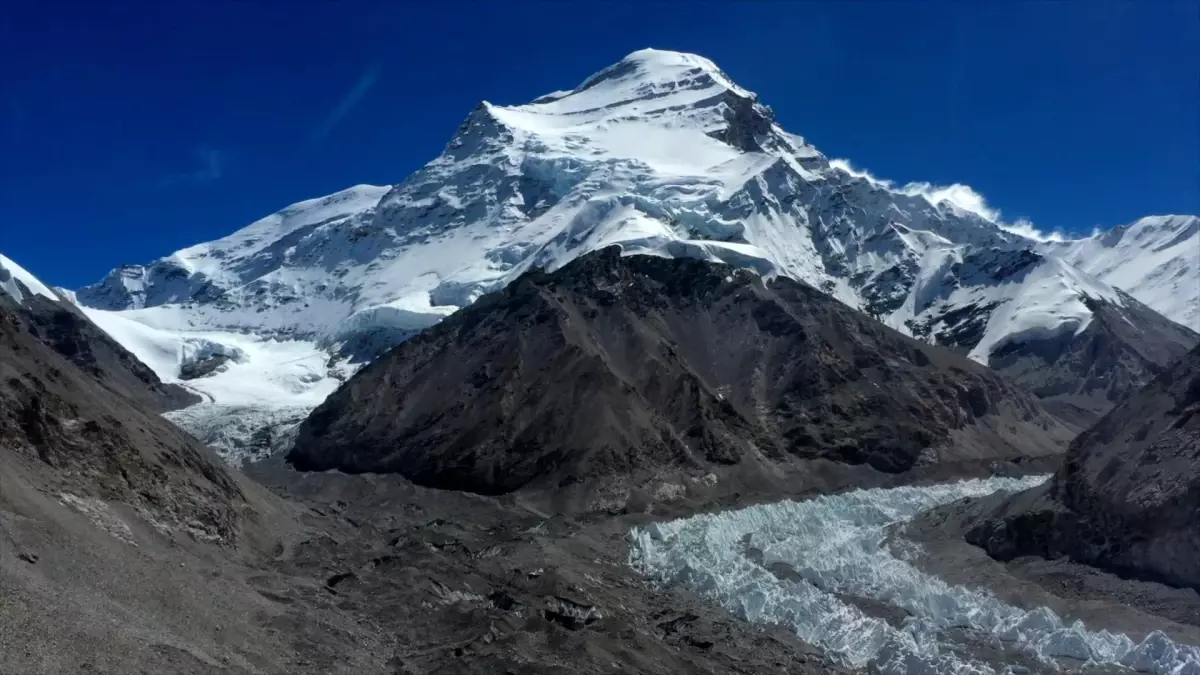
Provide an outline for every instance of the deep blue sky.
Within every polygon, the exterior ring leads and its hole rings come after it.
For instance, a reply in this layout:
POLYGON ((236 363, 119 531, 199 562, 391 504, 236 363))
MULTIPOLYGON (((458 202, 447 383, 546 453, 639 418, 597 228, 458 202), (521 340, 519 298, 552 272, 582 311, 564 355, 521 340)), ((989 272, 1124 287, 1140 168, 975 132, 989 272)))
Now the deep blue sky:
POLYGON ((650 46, 702 53, 773 107, 783 125, 825 151, 889 179, 969 183, 1010 219, 1025 216, 1044 229, 1088 231, 1153 213, 1200 212, 1200 3, 1194 2, 794 2, 447 2, 74 2, 9 0, 0 14, 0 249, 51 284, 75 287, 95 280, 119 263, 148 261, 184 246, 221 236, 287 204, 359 183, 393 184, 436 155, 478 100, 515 105, 552 90, 568 88, 634 49, 650 46))

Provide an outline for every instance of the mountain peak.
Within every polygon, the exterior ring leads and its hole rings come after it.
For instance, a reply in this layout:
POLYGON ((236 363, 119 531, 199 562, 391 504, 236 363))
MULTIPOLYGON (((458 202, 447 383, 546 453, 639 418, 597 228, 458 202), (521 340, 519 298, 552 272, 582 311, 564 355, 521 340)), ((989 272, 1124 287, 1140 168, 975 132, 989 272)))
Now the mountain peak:
POLYGON ((571 130, 598 125, 623 124, 630 121, 650 122, 673 128, 687 127, 707 131, 726 125, 725 110, 756 104, 757 96, 736 84, 709 59, 695 54, 651 49, 644 49, 633 52, 614 64, 594 73, 573 90, 553 92, 524 105, 508 107, 496 106, 487 108, 489 112, 507 127, 538 132, 571 130))
POLYGON ((1042 244, 1044 249, 1060 257, 1088 274, 1129 293, 1162 314, 1195 331, 1200 331, 1200 298, 1195 291, 1200 249, 1200 217, 1193 215, 1157 215, 1143 217, 1131 223, 1080 239, 1042 244))
POLYGON ((632 52, 616 63, 588 77, 576 88, 575 92, 583 91, 604 82, 621 79, 632 79, 663 82, 676 81, 682 74, 693 77, 706 75, 732 89, 739 89, 720 69, 713 61, 696 54, 647 48, 632 52))
MULTIPOLYGON (((141 267, 122 269, 76 295, 82 306, 120 312, 130 331, 148 332, 146 359, 162 362, 164 377, 182 373, 181 341, 202 345, 204 353, 249 355, 223 376, 188 382, 214 391, 219 406, 247 401, 239 373, 260 373, 264 388, 255 390, 253 419, 282 419, 277 410, 295 410, 298 393, 317 401, 339 380, 345 360, 365 361, 537 267, 554 270, 591 251, 618 244, 625 254, 697 258, 801 280, 903 331, 967 352, 1000 344, 1008 360, 1017 360, 1014 338, 1075 340, 1081 326, 1095 334, 1112 321, 1088 322, 1097 306, 1115 317, 1128 306, 1094 299, 1113 295, 1043 260, 1072 253, 1010 234, 964 205, 971 195, 941 196, 952 188, 900 188, 833 169, 824 154, 780 126, 770 108, 733 82, 709 59, 693 54, 650 49, 635 51, 572 88, 511 107, 482 102, 468 115, 442 153, 396 186, 358 188, 288 207, 217 241, 198 244, 141 267), (1027 259, 1039 261, 1039 275, 1024 271, 1027 259), (292 364, 284 377, 268 370, 280 363, 292 364)), ((1124 248, 1102 257, 1083 251, 1066 262, 1096 277, 1083 263, 1123 260, 1114 270, 1155 269, 1164 273, 1129 286, 1102 279, 1139 297, 1164 297, 1172 309, 1195 281, 1196 268, 1125 264, 1158 254, 1126 235, 1124 248)), ((1182 238, 1158 238, 1182 259, 1197 239, 1184 228, 1182 238)))

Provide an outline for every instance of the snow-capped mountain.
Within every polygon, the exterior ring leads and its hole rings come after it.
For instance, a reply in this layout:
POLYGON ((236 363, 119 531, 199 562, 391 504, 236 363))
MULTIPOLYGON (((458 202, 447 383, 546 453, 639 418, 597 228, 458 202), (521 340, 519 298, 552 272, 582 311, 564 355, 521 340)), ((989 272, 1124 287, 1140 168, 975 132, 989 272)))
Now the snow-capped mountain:
MULTIPOLYGON (((1195 323, 1194 305, 1163 297, 1170 283, 1200 287, 1200 270, 1192 263, 1168 280, 1145 268, 1162 250, 1138 243, 1132 225, 1115 245, 1103 235, 1075 242, 1043 243, 1011 232, 999 222, 928 191, 899 189, 830 160, 802 138, 779 127, 771 109, 702 56, 644 49, 593 75, 572 90, 556 92, 519 106, 478 105, 440 155, 395 187, 360 186, 288 207, 222 239, 184 249, 150 264, 121 267, 76 296, 92 313, 103 311, 130 334, 148 330, 213 340, 247 364, 257 359, 242 343, 278 340, 325 352, 368 358, 537 266, 553 269, 586 252, 619 243, 627 253, 703 258, 803 280, 903 331, 963 350, 985 364, 1000 350, 1010 357, 1017 345, 1083 334, 1101 308, 1131 324, 1155 313, 1140 302, 1160 308, 1176 321, 1195 323), (1108 266, 1088 246, 1113 252, 1108 266)), ((1172 226, 1179 258, 1200 243, 1196 228, 1172 226)), ((1171 344, 1196 339, 1187 329, 1169 326, 1171 344)), ((328 391, 321 385, 303 394, 304 404, 328 391)), ((311 382, 328 383, 337 378, 315 369, 311 382)), ((1146 339, 1157 342, 1160 325, 1152 321, 1146 339)), ((142 338, 127 337, 135 354, 142 338)), ((169 359, 151 367, 173 370, 169 359)))
POLYGON ((1045 242, 1040 249, 1049 255, 1056 255, 1081 270, 1108 284, 1126 291, 1163 315, 1196 331, 1200 331, 1200 216, 1169 215, 1145 217, 1134 222, 1084 239, 1045 242))

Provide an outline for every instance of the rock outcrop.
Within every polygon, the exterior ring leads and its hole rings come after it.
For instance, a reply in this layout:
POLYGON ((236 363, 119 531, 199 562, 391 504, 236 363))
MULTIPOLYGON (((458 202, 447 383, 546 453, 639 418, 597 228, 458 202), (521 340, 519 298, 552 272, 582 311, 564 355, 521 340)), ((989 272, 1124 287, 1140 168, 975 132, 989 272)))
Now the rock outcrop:
POLYGON ((103 381, 105 385, 148 409, 159 412, 175 410, 200 401, 200 396, 178 385, 165 383, 149 368, 70 303, 64 300, 54 301, 36 294, 28 294, 21 303, 15 303, 11 297, 0 294, 0 303, 6 304, 9 310, 20 314, 23 327, 44 344, 68 360, 89 376, 103 381))
POLYGON ((35 462, 39 469, 34 473, 44 488, 72 499, 123 503, 159 526, 230 544, 236 534, 242 491, 227 469, 209 449, 155 413, 178 398, 179 390, 163 385, 149 370, 79 314, 42 298, 26 298, 26 305, 16 305, 9 296, 0 296, 0 450, 3 464, 35 462))
POLYGON ((979 515, 965 536, 1001 560, 1029 554, 1052 558, 1065 555, 1077 561, 1133 577, 1200 589, 1200 348, 1195 349, 1072 441, 1062 468, 1048 484, 1013 497, 979 515))
POLYGON ((1049 411, 1082 431, 1096 422, 1115 405, 1136 392, 1156 376, 1166 371, 1200 342, 1200 336, 1185 326, 1173 322, 1126 295, 1124 307, 1118 307, 1100 300, 1088 300, 1093 320, 1077 334, 1010 344, 990 355, 989 366, 1036 396, 1049 411))
POLYGON ((354 376, 304 422, 288 459, 299 469, 399 473, 422 485, 490 494, 599 482, 610 476, 634 476, 663 467, 701 470, 730 465, 781 466, 800 459, 825 459, 894 473, 933 463, 1052 454, 1061 451, 1071 433, 1030 396, 982 366, 949 351, 910 339, 804 284, 781 277, 767 282, 747 271, 699 260, 620 255, 615 247, 576 260, 552 274, 534 270, 391 351, 354 376))

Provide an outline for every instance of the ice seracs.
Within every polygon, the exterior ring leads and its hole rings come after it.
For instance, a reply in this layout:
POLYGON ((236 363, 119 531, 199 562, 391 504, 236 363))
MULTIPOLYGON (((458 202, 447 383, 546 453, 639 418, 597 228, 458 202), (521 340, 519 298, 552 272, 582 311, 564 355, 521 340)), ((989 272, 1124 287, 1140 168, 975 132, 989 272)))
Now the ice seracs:
POLYGON ((1022 479, 996 478, 930 486, 861 490, 802 501, 787 501, 648 525, 630 531, 630 564, 657 584, 685 586, 748 621, 784 625, 806 641, 830 651, 847 665, 886 675, 932 674, 959 675, 1001 672, 990 664, 968 657, 947 632, 958 627, 995 637, 1009 650, 1020 650, 1050 664, 1065 657, 1099 666, 1125 665, 1160 675, 1197 672, 1200 667, 1200 647, 1175 643, 1157 631, 1136 643, 1126 635, 1091 629, 1077 621, 1070 624, 1045 607, 1023 609, 1003 603, 990 594, 944 583, 893 554, 887 543, 891 528, 934 506, 998 491, 1016 491, 1036 485, 1044 478, 1022 479), (904 609, 907 617, 899 626, 869 615, 845 597, 866 598, 904 609))

